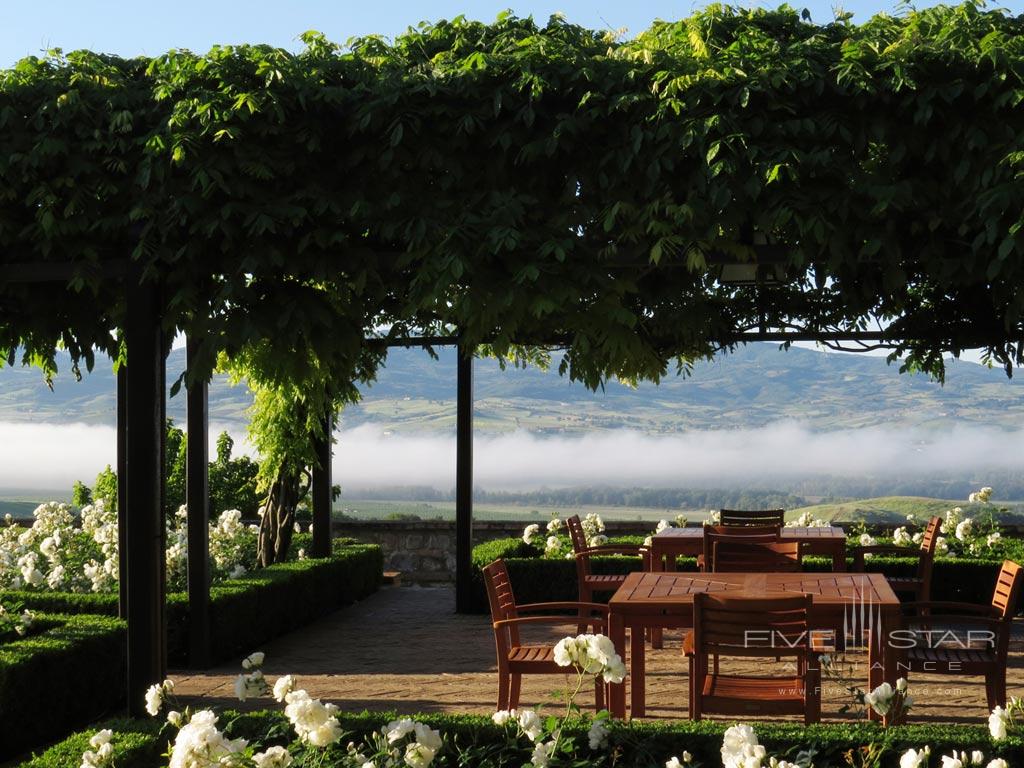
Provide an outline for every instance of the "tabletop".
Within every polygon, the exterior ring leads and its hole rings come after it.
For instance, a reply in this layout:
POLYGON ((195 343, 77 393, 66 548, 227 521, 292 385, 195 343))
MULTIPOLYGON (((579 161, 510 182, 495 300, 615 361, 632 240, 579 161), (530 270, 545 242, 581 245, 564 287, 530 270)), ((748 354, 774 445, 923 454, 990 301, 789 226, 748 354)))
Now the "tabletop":
MULTIPOLYGON (((845 541, 846 535, 843 528, 835 526, 784 527, 780 529, 779 537, 781 541, 794 540, 800 541, 830 539, 841 539, 845 541)), ((702 539, 704 534, 704 526, 696 526, 692 527, 670 527, 654 535, 653 541, 686 538, 702 539)))
POLYGON ((756 596, 784 593, 813 594, 815 606, 842 606, 857 604, 891 610, 898 610, 900 602, 883 574, 870 573, 717 573, 635 572, 628 575, 622 585, 608 602, 611 611, 625 613, 667 609, 673 606, 690 608, 695 594, 709 592, 730 592, 737 595, 756 596))

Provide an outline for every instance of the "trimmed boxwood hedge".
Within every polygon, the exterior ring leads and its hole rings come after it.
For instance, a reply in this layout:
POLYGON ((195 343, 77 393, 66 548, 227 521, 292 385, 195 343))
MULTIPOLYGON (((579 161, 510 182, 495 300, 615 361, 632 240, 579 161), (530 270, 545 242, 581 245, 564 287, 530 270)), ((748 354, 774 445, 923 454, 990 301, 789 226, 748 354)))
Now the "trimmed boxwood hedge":
MULTIPOLYGON (((993 743, 984 725, 911 725, 885 729, 863 722, 850 724, 824 724, 806 727, 797 723, 754 723, 756 734, 771 755, 792 755, 801 750, 815 750, 814 765, 822 767, 847 765, 842 754, 871 742, 885 748, 882 768, 897 768, 900 755, 908 749, 930 744, 932 753, 931 766, 939 766, 941 754, 948 754, 954 749, 981 749, 988 759, 1001 756, 1013 766, 1024 765, 1024 740, 1016 737, 993 743)), ((708 721, 654 722, 615 724, 612 739, 616 749, 616 768, 660 768, 670 756, 688 751, 707 768, 721 764, 720 750, 726 723, 708 721)), ((441 731, 448 744, 436 763, 438 767, 470 764, 476 768, 519 766, 529 761, 529 749, 524 742, 511 749, 505 743, 504 732, 484 716, 430 714, 413 717, 441 731), (461 763, 456 761, 454 745, 465 752, 461 763)), ((99 724, 95 728, 110 727, 115 731, 115 758, 118 768, 153 768, 164 764, 167 733, 160 735, 160 721, 115 721, 99 724)), ((280 710, 241 714, 223 713, 220 724, 229 725, 229 736, 253 739, 274 729, 279 733, 292 734, 280 710)), ((76 764, 94 729, 74 735, 22 764, 20 768, 62 768, 76 764)), ((342 726, 349 734, 341 743, 360 738, 398 717, 395 713, 342 714, 342 726)), ((596 768, 611 765, 609 750, 591 754, 586 745, 586 723, 570 723, 566 733, 573 735, 586 765, 596 768)), ((326 765, 336 764, 328 758, 326 765)))
MULTIPOLYGON (((212 622, 211 652, 215 663, 249 651, 254 645, 280 635, 334 610, 338 607, 366 597, 379 587, 383 570, 383 557, 379 545, 353 544, 348 540, 336 540, 331 558, 293 561, 250 572, 241 578, 222 583, 211 588, 211 609, 216 620, 212 622)), ((36 611, 117 616, 117 598, 115 594, 84 594, 22 591, 4 591, 0 596, 36 611)), ((182 665, 187 662, 189 608, 186 593, 170 593, 167 597, 168 652, 171 664, 182 665)))
POLYGON ((27 747, 39 743, 110 712, 122 703, 125 687, 126 624, 116 618, 85 614, 73 615, 45 614, 37 619, 49 627, 41 633, 0 644, 0 760, 10 757, 27 747))
MULTIPOLYGON (((505 559, 518 603, 551 601, 576 600, 578 595, 575 565, 570 560, 541 558, 536 547, 524 544, 519 538, 506 538, 483 543, 473 549, 473 611, 484 613, 489 611, 481 568, 499 558, 505 559)), ((982 604, 989 603, 1002 560, 960 557, 954 558, 938 557, 934 563, 932 599, 961 601, 982 604)), ((916 558, 878 557, 870 561, 870 570, 891 575, 913 575, 916 571, 916 558)), ((615 556, 591 559, 594 573, 627 573, 640 569, 639 558, 615 556)), ((812 556, 804 558, 804 570, 815 572, 832 571, 832 558, 812 556)), ((680 557, 677 568, 684 571, 696 571, 696 558, 680 557)), ((643 537, 618 537, 610 541, 618 543, 640 543, 643 537)), ((596 600, 606 600, 610 593, 594 595, 596 600)), ((1024 610, 1024 604, 1017 609, 1024 610)))

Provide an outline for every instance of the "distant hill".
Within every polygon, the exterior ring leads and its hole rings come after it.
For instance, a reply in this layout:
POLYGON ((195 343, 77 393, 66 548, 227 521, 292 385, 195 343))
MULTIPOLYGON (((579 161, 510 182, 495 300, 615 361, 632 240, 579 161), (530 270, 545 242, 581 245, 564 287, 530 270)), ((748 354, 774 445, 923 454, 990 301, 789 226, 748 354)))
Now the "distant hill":
MULTIPOLYGON (((729 429, 757 427, 783 419, 802 420, 809 428, 825 430, 897 423, 945 429, 952 422, 1024 427, 1024 390, 1018 379, 1008 380, 1002 371, 951 360, 945 387, 922 376, 902 374, 879 357, 824 353, 799 347, 782 352, 775 345, 755 343, 709 363, 698 364, 690 378, 669 375, 660 385, 644 384, 634 390, 613 381, 596 394, 553 373, 534 369, 501 371, 493 360, 478 360, 475 371, 476 425, 481 433, 520 429, 544 433, 574 433, 626 427, 654 434, 691 429, 729 429)), ((454 431, 455 350, 442 347, 436 360, 420 350, 393 350, 377 382, 365 389, 363 402, 344 411, 342 428, 369 423, 396 433, 454 431)), ((57 376, 52 393, 46 387, 38 370, 30 368, 0 369, 0 421, 115 423, 114 376, 105 360, 79 382, 67 373, 57 376)), ((222 376, 211 385, 211 421, 241 431, 251 399, 245 387, 231 387, 222 376)), ((173 350, 168 362, 168 379, 172 381, 184 367, 184 350, 173 350)), ((168 414, 180 423, 184 420, 184 394, 168 400, 168 414)))

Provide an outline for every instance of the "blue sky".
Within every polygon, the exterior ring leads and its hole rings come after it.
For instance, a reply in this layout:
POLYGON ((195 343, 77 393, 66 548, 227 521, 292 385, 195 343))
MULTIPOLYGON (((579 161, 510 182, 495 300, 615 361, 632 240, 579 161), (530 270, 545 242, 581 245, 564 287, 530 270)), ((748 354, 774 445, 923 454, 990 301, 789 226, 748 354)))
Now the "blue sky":
MULTIPOLYGON (((563 11, 572 22, 597 28, 626 29, 635 34, 657 18, 669 19, 683 17, 705 4, 659 0, 627 2, 620 0, 563 0, 559 2, 438 0, 417 3, 410 0, 373 0, 361 2, 320 0, 251 0, 241 3, 189 0, 159 3, 142 3, 137 0, 36 0, 32 2, 0 1, 0 67, 6 67, 25 56, 53 46, 68 50, 84 48, 123 55, 157 55, 173 47, 204 51, 216 43, 262 42, 295 49, 297 35, 312 28, 341 43, 352 36, 376 33, 391 37, 419 21, 447 18, 462 14, 489 22, 502 10, 510 7, 518 14, 544 20, 555 11, 563 11)), ((859 20, 896 7, 893 0, 852 0, 841 5, 859 20)), ((798 0, 792 5, 810 10, 815 21, 826 22, 834 16, 830 0, 798 0)), ((999 4, 1016 14, 1024 13, 1024 0, 1013 0, 999 4)))

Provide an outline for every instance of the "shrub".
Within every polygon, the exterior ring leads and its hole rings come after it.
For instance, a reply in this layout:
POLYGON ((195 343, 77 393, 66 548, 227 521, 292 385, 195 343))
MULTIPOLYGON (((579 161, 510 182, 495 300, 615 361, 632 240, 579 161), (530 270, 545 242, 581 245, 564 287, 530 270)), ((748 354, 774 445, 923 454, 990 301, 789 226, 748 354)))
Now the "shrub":
MULTIPOLYGON (((757 723, 753 725, 760 741, 772 755, 792 755, 801 750, 815 750, 814 765, 846 765, 843 753, 872 742, 885 748, 882 767, 896 768, 905 750, 930 744, 935 766, 940 754, 948 754, 954 749, 982 749, 988 758, 1003 757, 1012 765, 1024 765, 1024 741, 1013 737, 993 744, 985 727, 969 725, 908 725, 885 730, 868 723, 814 725, 757 723)), ((699 722, 614 724, 612 742, 618 747, 615 764, 619 768, 662 766, 668 757, 688 751, 704 766, 721 765, 720 748, 727 723, 705 721, 699 722)), ((440 731, 448 744, 435 766, 471 765, 478 768, 520 765, 529 762, 529 748, 523 743, 509 747, 504 730, 484 716, 444 714, 415 715, 414 719, 440 731), (459 762, 456 751, 463 753, 459 762)), ((153 768, 163 764, 160 757, 166 748, 165 738, 158 735, 160 722, 115 720, 96 726, 114 729, 115 762, 118 768, 153 768)), ((230 736, 265 742, 267 732, 291 734, 287 721, 278 710, 242 714, 226 713, 220 718, 230 736)), ((21 764, 21 768, 64 768, 78 760, 94 730, 73 735, 40 755, 21 764)), ((398 717, 395 713, 366 712, 340 715, 342 728, 356 741, 398 717)), ((611 749, 592 753, 586 746, 587 721, 569 723, 566 733, 575 737, 579 765, 610 766, 611 749)))
POLYGON ((125 687, 126 625, 117 619, 94 615, 41 615, 36 618, 49 627, 45 631, 0 645, 0 761, 23 749, 111 711, 122 703, 125 687))
MULTIPOLYGON (((362 599, 377 589, 382 578, 383 558, 378 545, 353 544, 348 540, 335 540, 332 558, 293 561, 249 572, 245 576, 211 587, 211 610, 214 616, 211 653, 214 662, 229 659, 259 643, 289 631, 346 604, 362 599)), ((117 595, 16 591, 0 592, 0 597, 35 611, 116 616, 118 612, 117 595)), ((186 593, 176 592, 167 594, 168 655, 173 664, 187 663, 189 609, 186 593)))

